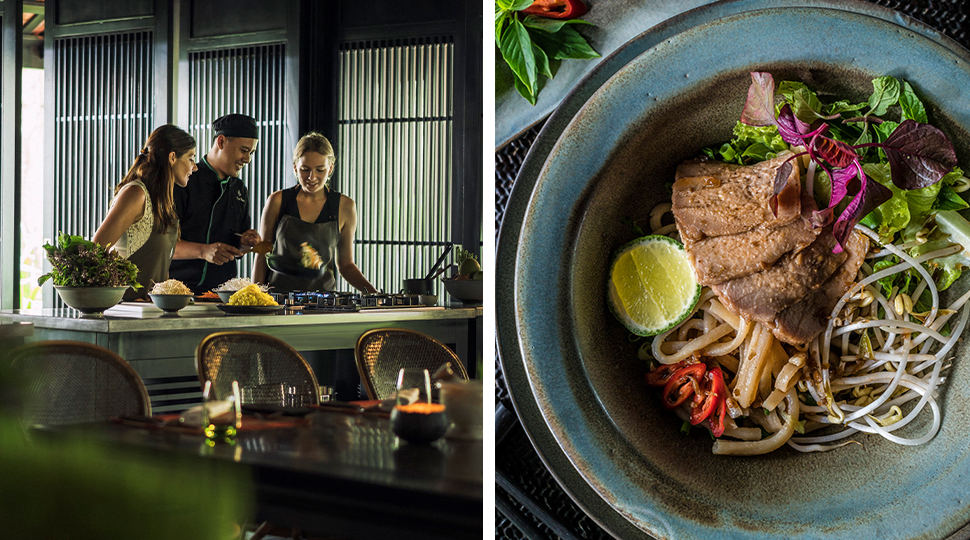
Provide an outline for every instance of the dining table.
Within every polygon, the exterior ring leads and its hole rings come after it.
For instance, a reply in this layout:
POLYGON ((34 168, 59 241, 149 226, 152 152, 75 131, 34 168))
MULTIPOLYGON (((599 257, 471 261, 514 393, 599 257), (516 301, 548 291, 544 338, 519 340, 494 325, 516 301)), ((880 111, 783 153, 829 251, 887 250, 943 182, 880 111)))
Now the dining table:
POLYGON ((283 309, 267 313, 225 314, 216 302, 198 302, 176 313, 163 313, 148 303, 124 303, 101 314, 83 314, 72 308, 49 308, 0 311, 0 317, 14 323, 27 323, 33 331, 23 341, 67 340, 93 343, 117 353, 130 364, 146 384, 154 412, 179 412, 197 402, 201 396, 195 359, 196 349, 203 338, 216 332, 231 331, 253 331, 279 338, 300 352, 341 351, 351 355, 360 336, 368 330, 391 327, 413 330, 431 336, 452 348, 463 362, 467 371, 476 377, 481 360, 483 306, 453 303, 440 306, 402 306, 394 308, 331 312, 283 309))
MULTIPOLYGON (((535 448, 515 409, 502 366, 500 351, 496 350, 495 379, 495 535, 496 539, 551 537, 566 539, 606 539, 614 537, 561 485, 554 470, 550 469, 535 448)), ((495 177, 495 229, 501 231, 506 208, 520 170, 550 115, 575 86, 600 62, 608 60, 609 54, 640 33, 669 17, 710 2, 659 3, 622 0, 586 0, 590 12, 582 18, 595 25, 580 30, 603 57, 586 61, 570 60, 569 69, 560 70, 562 77, 547 86, 539 107, 531 107, 516 98, 510 88, 496 88, 495 177)), ((867 0, 873 4, 889 8, 928 26, 970 50, 966 9, 962 4, 927 0, 867 0)), ((970 538, 970 523, 949 538, 970 538)), ((506 69, 497 57, 497 72, 506 69)))
POLYGON ((483 441, 443 438, 429 444, 408 444, 393 433, 388 413, 365 402, 366 409, 341 403, 308 407, 243 410, 242 424, 236 435, 229 439, 208 439, 200 427, 189 427, 180 422, 177 414, 127 418, 79 425, 36 428, 40 436, 50 438, 76 437, 151 456, 218 461, 229 466, 233 474, 248 475, 254 488, 255 523, 267 521, 276 526, 298 528, 304 536, 354 538, 435 539, 481 538, 483 529, 483 441))

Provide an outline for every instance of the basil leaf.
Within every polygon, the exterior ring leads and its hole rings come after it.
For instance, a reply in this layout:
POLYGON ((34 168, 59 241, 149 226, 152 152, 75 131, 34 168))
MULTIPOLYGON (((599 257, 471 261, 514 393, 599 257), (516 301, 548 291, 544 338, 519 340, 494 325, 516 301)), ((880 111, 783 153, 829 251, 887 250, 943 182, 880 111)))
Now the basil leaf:
POLYGON ((900 84, 896 79, 890 76, 884 76, 873 80, 873 84, 874 92, 870 97, 868 102, 870 106, 869 114, 880 116, 886 114, 888 107, 898 102, 900 95, 900 84))
POLYGON ((899 103, 902 110, 902 120, 911 119, 921 123, 927 123, 928 120, 924 105, 915 93, 909 83, 904 81, 902 84, 902 90, 899 96, 899 103))
POLYGON ((503 57, 516 75, 517 79, 521 83, 527 94, 532 96, 530 102, 534 104, 536 91, 537 77, 537 69, 533 46, 528 31, 517 18, 512 17, 507 29, 502 33, 500 47, 503 57))
POLYGON ((868 104, 852 104, 846 100, 840 100, 831 104, 828 109, 830 115, 840 114, 844 112, 854 112, 860 110, 868 104))
POLYGON ((534 30, 529 33, 532 38, 546 53, 550 58, 561 59, 585 59, 601 57, 597 52, 590 47, 586 40, 574 29, 568 26, 564 26, 555 34, 534 30))
POLYGON ((511 15, 506 11, 497 11, 495 19, 495 32, 496 46, 501 47, 501 37, 505 22, 511 15))
POLYGON ((522 10, 530 6, 534 2, 531 0, 496 0, 496 6, 504 10, 509 11, 517 11, 522 10))
POLYGON ((527 28, 532 28, 550 33, 555 33, 568 24, 592 24, 588 22, 580 19, 574 19, 564 20, 545 17, 540 17, 529 15, 524 18, 523 23, 527 28))
POLYGON ((537 101, 537 93, 532 93, 522 82, 518 77, 514 77, 514 85, 516 89, 522 97, 526 99, 530 104, 535 105, 537 101))
POLYGON ((898 126, 898 123, 890 121, 886 121, 879 124, 875 124, 872 126, 874 130, 878 136, 877 138, 879 142, 884 142, 895 130, 898 126))
POLYGON ((829 119, 823 112, 823 105, 815 93, 802 83, 791 81, 782 81, 778 87, 778 93, 782 95, 791 106, 793 112, 796 118, 807 123, 811 123, 820 118, 829 119))
MULTIPOLYGON (((542 49, 533 43, 532 46, 538 73, 552 79, 553 75, 551 71, 548 57, 542 49)), ((537 89, 536 93, 538 93, 537 89)))

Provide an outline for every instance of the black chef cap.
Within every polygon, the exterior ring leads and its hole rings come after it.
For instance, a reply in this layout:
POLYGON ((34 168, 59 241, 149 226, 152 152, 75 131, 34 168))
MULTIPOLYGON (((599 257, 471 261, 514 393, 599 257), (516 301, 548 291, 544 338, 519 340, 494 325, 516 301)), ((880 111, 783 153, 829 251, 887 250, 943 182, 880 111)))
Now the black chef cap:
POLYGON ((228 114, 213 121, 212 124, 216 136, 221 135, 229 137, 238 137, 258 139, 257 127, 255 119, 249 116, 241 114, 228 114))

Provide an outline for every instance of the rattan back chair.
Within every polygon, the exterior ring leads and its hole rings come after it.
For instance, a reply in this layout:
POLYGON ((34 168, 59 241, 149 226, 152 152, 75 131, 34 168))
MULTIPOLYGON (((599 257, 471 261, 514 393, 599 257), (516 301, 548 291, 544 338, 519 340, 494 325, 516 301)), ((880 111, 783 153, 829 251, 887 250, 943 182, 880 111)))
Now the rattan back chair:
POLYGON ((28 381, 23 402, 24 420, 31 425, 64 425, 100 421, 123 416, 151 416, 150 400, 144 383, 128 362, 112 351, 90 343, 71 341, 39 341, 20 346, 11 351, 9 360, 14 368, 23 373, 28 381))
POLYGON ((291 346, 278 338, 262 333, 246 331, 228 331, 211 334, 202 340, 195 353, 199 379, 203 386, 207 380, 212 380, 212 390, 216 399, 225 399, 232 394, 232 380, 238 381, 242 394, 242 404, 282 404, 298 406, 317 405, 320 401, 318 382, 311 368, 303 357, 291 346))
POLYGON ((456 353, 436 339, 420 332, 398 328, 381 328, 365 332, 358 340, 355 350, 355 356, 361 380, 369 399, 387 399, 394 396, 398 374, 401 368, 426 368, 432 376, 432 386, 435 382, 433 375, 443 364, 450 363, 454 374, 464 380, 469 379, 466 370, 456 353))

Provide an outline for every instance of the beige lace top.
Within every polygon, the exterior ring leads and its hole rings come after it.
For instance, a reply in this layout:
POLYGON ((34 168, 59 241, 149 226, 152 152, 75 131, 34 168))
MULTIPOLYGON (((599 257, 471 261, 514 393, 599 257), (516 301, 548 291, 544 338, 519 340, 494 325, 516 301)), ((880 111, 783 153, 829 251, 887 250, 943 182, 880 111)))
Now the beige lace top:
POLYGON ((143 214, 139 219, 130 226, 112 248, 125 258, 129 257, 145 244, 152 232, 154 220, 151 199, 147 190, 143 183, 139 180, 135 180, 130 183, 138 186, 144 191, 146 199, 143 214))

